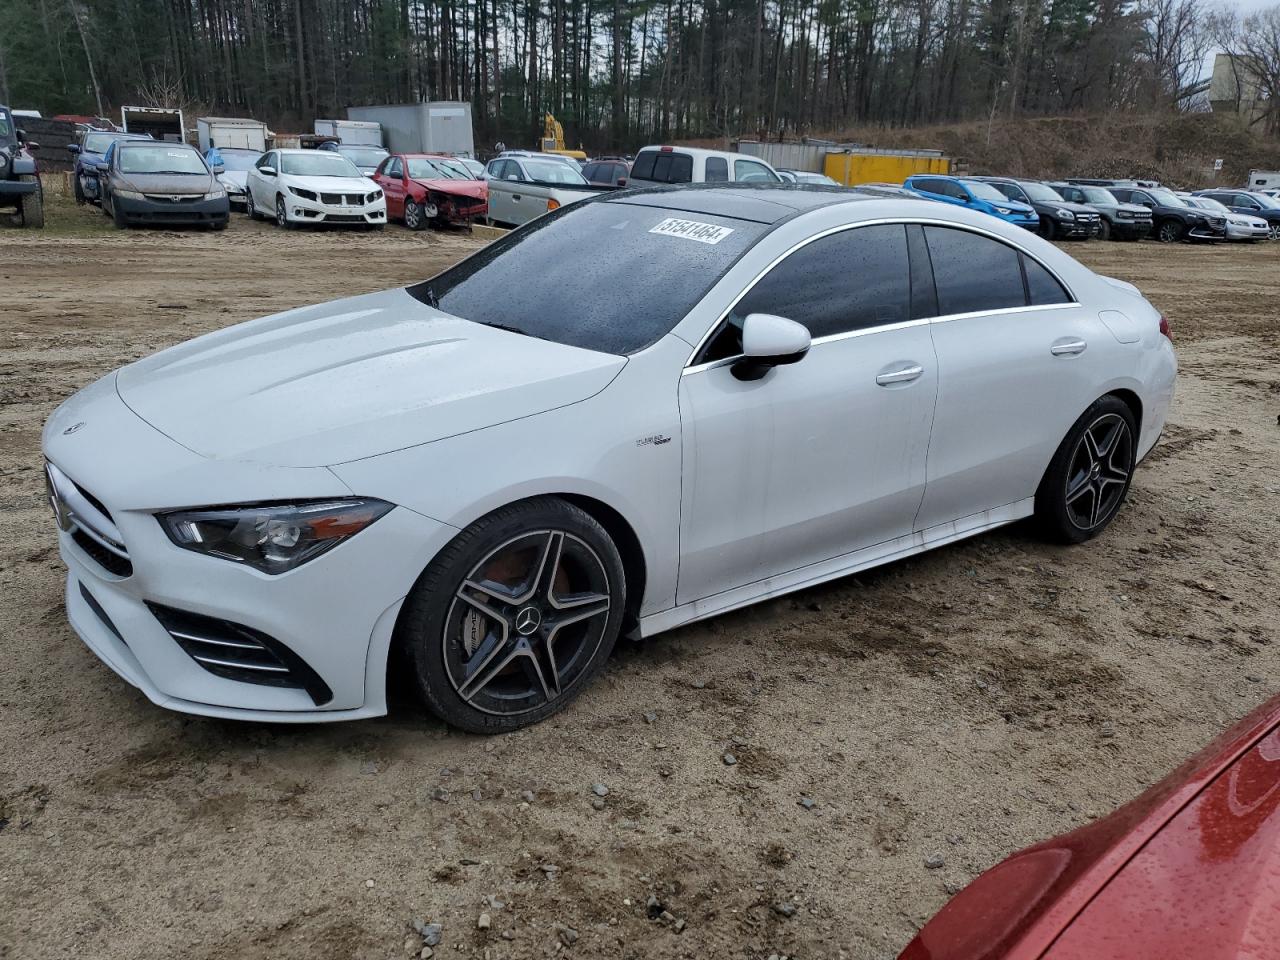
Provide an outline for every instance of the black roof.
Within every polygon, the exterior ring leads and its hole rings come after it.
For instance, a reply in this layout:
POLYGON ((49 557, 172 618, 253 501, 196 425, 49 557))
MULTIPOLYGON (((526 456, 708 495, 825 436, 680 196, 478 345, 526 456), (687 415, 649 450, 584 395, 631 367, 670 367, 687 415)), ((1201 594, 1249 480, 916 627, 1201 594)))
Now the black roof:
POLYGON ((615 192, 600 198, 598 202, 624 203, 719 216, 768 224, 776 224, 800 213, 826 206, 860 200, 875 199, 874 195, 858 193, 849 188, 810 184, 768 183, 717 183, 668 185, 615 192))

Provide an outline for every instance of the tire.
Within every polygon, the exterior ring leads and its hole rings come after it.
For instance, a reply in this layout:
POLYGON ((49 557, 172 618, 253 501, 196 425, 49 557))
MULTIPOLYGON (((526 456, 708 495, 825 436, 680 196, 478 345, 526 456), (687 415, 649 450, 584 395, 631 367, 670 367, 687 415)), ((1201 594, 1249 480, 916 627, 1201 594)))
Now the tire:
POLYGON ((227 218, 222 220, 213 222, 212 227, 213 231, 224 231, 227 229, 229 222, 229 215, 227 218))
POLYGON ((1043 532, 1052 540, 1069 544, 1081 543, 1098 535, 1111 522, 1126 498, 1135 465, 1138 428, 1131 409, 1115 395, 1107 395, 1094 402, 1072 427, 1058 448, 1041 482, 1035 498, 1035 514, 1043 532))
POLYGON ((452 726, 473 733, 502 733, 535 723, 563 709, 602 670, 620 633, 625 611, 626 576, 616 547, 604 528, 586 512, 558 498, 540 497, 513 504, 482 517, 452 540, 422 573, 410 594, 396 627, 396 642, 405 653, 415 685, 426 707, 452 726))
POLYGON ((21 195, 20 210, 21 222, 24 227, 40 229, 44 227, 43 194, 37 176, 33 174, 19 175, 19 182, 34 182, 38 185, 36 191, 21 195))
POLYGON ((78 205, 83 205, 88 201, 83 189, 81 177, 77 171, 73 171, 73 190, 75 203, 78 205))
POLYGON ((1269 239, 1274 240, 1280 240, 1280 222, 1270 224, 1269 239))
POLYGON ((285 203, 281 195, 277 195, 275 206, 275 221, 276 225, 284 229, 291 229, 293 225, 288 219, 285 203))
POLYGON ((110 213, 114 224, 118 229, 127 229, 129 225, 127 219, 119 209, 115 206, 113 198, 111 205, 111 209, 110 213))
POLYGON ((421 206, 414 199, 409 199, 405 201, 404 212, 404 221, 407 228, 411 230, 418 231, 425 229, 427 225, 427 219, 421 206))
POLYGON ((1185 232, 1185 226, 1176 220, 1166 219, 1157 223, 1155 231, 1155 238, 1163 243, 1172 243, 1180 241, 1183 237, 1185 232))
POLYGON ((1057 231, 1054 221, 1048 217, 1042 216, 1040 219, 1040 225, 1037 232, 1044 239, 1051 241, 1055 239, 1057 231))
POLYGON ((1097 234, 1097 238, 1102 241, 1107 241, 1111 239, 1112 235, 1112 231, 1110 223, 1105 217, 1099 219, 1099 228, 1097 234))
POLYGON ((247 194, 246 211, 249 218, 254 221, 261 221, 265 219, 263 215, 257 208, 252 198, 252 194, 247 194))

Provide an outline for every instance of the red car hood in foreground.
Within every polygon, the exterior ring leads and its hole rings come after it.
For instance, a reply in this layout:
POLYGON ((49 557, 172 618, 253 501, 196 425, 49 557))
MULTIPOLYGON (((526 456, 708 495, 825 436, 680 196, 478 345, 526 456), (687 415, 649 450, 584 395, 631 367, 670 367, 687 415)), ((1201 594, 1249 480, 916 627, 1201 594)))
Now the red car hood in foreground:
POLYGON ((1264 705, 1141 797, 1098 822, 1015 854, 978 878, 953 899, 920 931, 898 960, 1270 960, 1280 956, 1280 728, 1279 697, 1264 705))
POLYGON ((487 201, 488 188, 487 181, 452 179, 416 179, 412 181, 431 190, 458 196, 487 201))

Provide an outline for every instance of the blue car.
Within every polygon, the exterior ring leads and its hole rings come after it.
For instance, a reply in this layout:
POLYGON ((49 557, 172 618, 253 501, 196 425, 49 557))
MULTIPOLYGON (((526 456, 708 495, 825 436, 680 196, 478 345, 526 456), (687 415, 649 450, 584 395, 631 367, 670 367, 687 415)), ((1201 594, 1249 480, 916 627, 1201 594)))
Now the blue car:
POLYGON ((98 169, 110 145, 118 139, 151 139, 149 135, 133 134, 109 131, 89 130, 84 133, 80 143, 67 145, 67 150, 75 155, 74 174, 74 195, 77 203, 100 203, 100 194, 98 180, 98 169))
POLYGON ((1038 213, 1028 204, 1011 200, 989 183, 948 176, 926 175, 913 175, 905 180, 903 186, 928 199, 963 206, 989 214, 1012 224, 1034 231, 1039 229, 1040 221, 1038 213))

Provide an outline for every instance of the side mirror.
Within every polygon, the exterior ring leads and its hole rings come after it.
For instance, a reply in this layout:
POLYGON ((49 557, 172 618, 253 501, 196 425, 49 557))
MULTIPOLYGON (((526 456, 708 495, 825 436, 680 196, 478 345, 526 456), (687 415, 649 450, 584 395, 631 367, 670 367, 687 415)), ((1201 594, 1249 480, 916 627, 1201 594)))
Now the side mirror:
POLYGON ((225 164, 221 163, 216 163, 211 166, 211 172, 215 175, 219 175, 225 172, 225 164))
POLYGON ((772 367, 799 362, 807 353, 811 344, 811 337, 807 328, 792 320, 771 314, 755 313, 745 317, 742 330, 743 356, 731 366, 732 373, 738 380, 749 381, 761 379, 772 367))
POLYGON ((260 173, 266 176, 276 176, 276 169, 270 165, 258 168, 260 173))
POLYGON ((81 154, 81 149, 80 145, 76 144, 68 144, 66 148, 69 153, 74 154, 81 154))
POLYGON ((627 178, 623 177, 622 178, 618 178, 617 182, 617 186, 622 187, 626 187, 627 183, 627 178))
POLYGON ((519 176, 515 174, 508 174, 505 179, 511 182, 519 182, 519 176))

